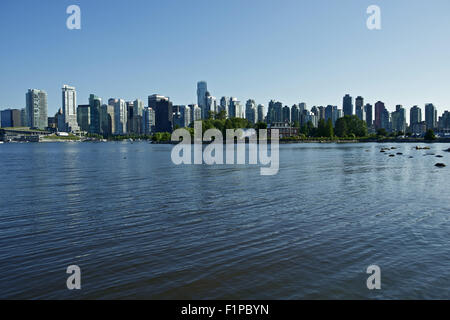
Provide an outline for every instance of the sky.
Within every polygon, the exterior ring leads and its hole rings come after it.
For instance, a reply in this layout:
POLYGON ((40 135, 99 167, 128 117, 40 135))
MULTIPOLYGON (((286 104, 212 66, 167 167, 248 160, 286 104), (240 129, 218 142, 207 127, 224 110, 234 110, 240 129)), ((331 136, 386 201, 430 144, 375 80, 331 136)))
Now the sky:
POLYGON ((440 113, 450 109, 450 1, 442 0, 220 0, 1 0, 0 5, 0 109, 25 107, 25 93, 30 88, 42 89, 48 93, 49 115, 54 114, 61 105, 61 87, 65 84, 77 87, 78 104, 87 104, 89 94, 93 93, 106 100, 112 97, 133 100, 137 98, 147 101, 148 95, 157 93, 170 97, 174 104, 196 103, 196 83, 201 80, 207 81, 209 90, 214 97, 233 96, 244 102, 249 98, 267 106, 271 99, 278 100, 289 106, 304 101, 308 106, 333 104, 342 107, 342 97, 346 94, 364 97, 366 103, 385 102, 388 109, 393 111, 398 103, 409 109, 413 105, 424 107, 425 103, 434 103, 440 113), (66 27, 67 7, 75 4, 81 8, 81 30, 70 30, 66 27), (381 7, 381 30, 369 30, 366 25, 367 9, 371 4, 381 7))

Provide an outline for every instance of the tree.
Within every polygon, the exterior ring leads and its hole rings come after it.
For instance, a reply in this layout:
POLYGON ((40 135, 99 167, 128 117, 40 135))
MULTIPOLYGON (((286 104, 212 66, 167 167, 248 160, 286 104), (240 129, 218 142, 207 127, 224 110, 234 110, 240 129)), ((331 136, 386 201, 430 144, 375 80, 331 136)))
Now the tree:
POLYGON ((342 138, 347 136, 348 134, 347 122, 346 122, 345 118, 340 118, 336 121, 335 128, 335 135, 342 138))
POLYGON ((334 135, 334 131, 333 124, 331 119, 328 119, 327 124, 326 122, 325 133, 325 137, 330 137, 331 139, 334 135))
POLYGON ((380 128, 378 129, 377 130, 377 136, 386 136, 388 135, 386 129, 384 128, 380 128))
POLYGON ((227 112, 224 110, 221 111, 216 115, 216 119, 219 120, 226 120, 227 116, 227 112))
POLYGON ((436 138, 434 131, 432 129, 428 129, 424 137, 425 140, 430 141, 435 140, 436 138))
POLYGON ((255 129, 258 130, 263 129, 267 129, 267 123, 263 122, 259 122, 255 124, 255 129))

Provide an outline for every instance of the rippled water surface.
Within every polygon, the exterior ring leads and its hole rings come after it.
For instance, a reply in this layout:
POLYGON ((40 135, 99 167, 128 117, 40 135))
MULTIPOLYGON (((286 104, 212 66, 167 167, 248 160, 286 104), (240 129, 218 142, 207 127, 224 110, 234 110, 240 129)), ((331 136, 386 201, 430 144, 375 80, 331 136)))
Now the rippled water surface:
POLYGON ((450 298, 450 153, 443 152, 449 144, 432 144, 430 150, 415 150, 411 144, 297 144, 280 146, 280 170, 277 176, 261 176, 258 166, 174 166, 170 159, 171 146, 142 143, 43 143, 39 144, 5 144, 0 146, 0 298, 62 299, 129 298, 165 299, 281 299, 450 298), (366 288, 366 268, 373 264, 380 265, 382 274, 382 290, 374 292, 366 288), (66 287, 66 267, 75 264, 82 269, 82 291, 69 291, 66 287), (387 153, 379 153, 382 146, 399 148, 387 153), (440 161, 448 166, 440 169, 433 166, 440 161), (386 154, 404 153, 391 158, 386 154))

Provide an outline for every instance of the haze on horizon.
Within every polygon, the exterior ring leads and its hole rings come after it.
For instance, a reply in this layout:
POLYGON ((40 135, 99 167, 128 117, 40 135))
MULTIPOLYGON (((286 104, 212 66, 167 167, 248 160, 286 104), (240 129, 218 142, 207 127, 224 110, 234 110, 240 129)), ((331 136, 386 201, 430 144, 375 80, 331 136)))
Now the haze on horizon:
POLYGON ((61 105, 61 88, 64 83, 77 87, 78 104, 87 103, 89 94, 93 93, 105 99, 115 97, 130 100, 137 98, 147 101, 147 96, 156 93, 168 96, 176 104, 196 103, 196 81, 207 80, 210 93, 216 97, 233 96, 244 102, 250 98, 266 106, 272 98, 290 106, 305 101, 308 106, 333 104, 342 107, 342 98, 347 92, 354 97, 362 95, 369 104, 382 99, 391 112, 398 103, 408 109, 414 105, 424 108, 424 103, 433 103, 438 109, 439 115, 450 108, 449 73, 450 42, 446 41, 450 34, 450 2, 446 0, 425 1, 349 0, 342 1, 258 0, 192 0, 125 1, 49 0, 5 0, 0 3, 0 36, 2 40, 0 84, 0 108, 24 108, 26 90, 34 87, 48 92, 49 115, 54 114, 61 105), (68 30, 66 8, 73 4, 80 5, 82 17, 82 30, 68 30), (367 9, 371 4, 381 7, 382 29, 378 31, 367 30, 367 9))

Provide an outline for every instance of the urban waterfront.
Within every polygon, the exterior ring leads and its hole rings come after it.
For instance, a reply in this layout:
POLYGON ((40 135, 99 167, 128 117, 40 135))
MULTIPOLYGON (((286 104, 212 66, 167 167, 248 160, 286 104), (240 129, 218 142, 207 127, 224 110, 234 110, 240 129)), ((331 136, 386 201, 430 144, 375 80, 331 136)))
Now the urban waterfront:
POLYGON ((450 144, 422 144, 431 150, 416 150, 413 144, 377 143, 331 144, 292 144, 280 146, 280 170, 277 176, 260 176, 258 166, 174 166, 170 159, 172 146, 146 143, 112 142, 94 143, 4 144, 0 146, 0 162, 3 169, 0 173, 0 274, 0 298, 57 299, 360 299, 372 298, 403 299, 450 299, 450 220, 449 169, 434 167, 439 162, 449 165, 450 153, 444 152, 450 144), (366 267, 374 264, 381 267, 382 289, 371 291, 366 288, 366 267), (82 272, 82 290, 68 291, 66 285, 68 265, 79 265, 82 272), (396 148, 382 154, 380 148, 396 148))

